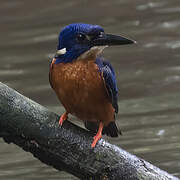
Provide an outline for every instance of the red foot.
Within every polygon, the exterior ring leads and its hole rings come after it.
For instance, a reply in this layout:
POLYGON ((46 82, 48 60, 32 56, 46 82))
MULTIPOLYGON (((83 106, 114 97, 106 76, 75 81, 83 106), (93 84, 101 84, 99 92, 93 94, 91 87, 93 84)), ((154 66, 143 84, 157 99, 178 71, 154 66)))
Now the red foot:
POLYGON ((100 122, 98 131, 96 135, 96 136, 93 137, 93 139, 94 139, 92 144, 91 145, 92 148, 94 148, 99 140, 100 140, 102 136, 103 124, 104 123, 100 122))
POLYGON ((61 127, 63 123, 66 119, 67 120, 68 117, 68 113, 66 112, 62 114, 59 120, 59 124, 61 127))

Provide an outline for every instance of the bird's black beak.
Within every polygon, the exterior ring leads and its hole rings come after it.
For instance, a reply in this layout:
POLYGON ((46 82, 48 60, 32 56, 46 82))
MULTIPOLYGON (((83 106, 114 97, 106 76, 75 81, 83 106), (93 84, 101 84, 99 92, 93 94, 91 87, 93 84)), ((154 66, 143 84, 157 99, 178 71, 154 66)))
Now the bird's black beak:
POLYGON ((107 34, 103 34, 103 36, 101 37, 99 37, 93 40, 92 43, 93 46, 101 46, 110 45, 108 46, 115 45, 123 45, 136 43, 136 41, 130 39, 117 35, 107 34))

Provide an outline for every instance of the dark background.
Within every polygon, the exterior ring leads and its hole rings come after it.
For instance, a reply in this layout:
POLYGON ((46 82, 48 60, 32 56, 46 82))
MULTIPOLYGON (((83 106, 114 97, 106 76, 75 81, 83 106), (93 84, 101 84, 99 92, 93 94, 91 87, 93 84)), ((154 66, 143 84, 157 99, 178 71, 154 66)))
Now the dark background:
MULTIPOLYGON (((104 56, 111 62, 115 69, 117 76, 119 91, 119 103, 120 111, 117 117, 117 122, 123 132, 123 136, 116 139, 104 137, 109 141, 171 173, 180 177, 180 85, 180 0, 174 0, 102 0, 97 1, 77 0, 35 0, 12 0, 0 0, 0 81, 6 84, 32 99, 52 110, 60 114, 64 111, 49 85, 48 78, 49 59, 53 57, 56 49, 58 33, 63 26, 75 22, 82 22, 102 25, 106 32, 125 35, 138 41, 137 45, 113 47, 105 49, 104 56)), ((0 179, 7 180, 30 180, 37 179, 41 180, 48 179, 54 180, 65 179, 69 180, 76 178, 66 173, 57 171, 41 163, 30 155, 14 145, 7 145, 0 139, 0 179)), ((76 118, 71 117, 71 120, 81 125, 76 118)))

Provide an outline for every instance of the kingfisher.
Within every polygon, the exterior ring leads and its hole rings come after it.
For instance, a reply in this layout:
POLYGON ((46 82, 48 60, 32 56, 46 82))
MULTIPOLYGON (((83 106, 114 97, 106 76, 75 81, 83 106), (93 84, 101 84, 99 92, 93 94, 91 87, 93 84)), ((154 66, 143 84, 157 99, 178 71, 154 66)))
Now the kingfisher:
POLYGON ((49 78, 50 84, 66 111, 61 116, 59 120, 59 125, 62 126, 64 121, 68 119, 68 114, 72 114, 84 122, 86 128, 94 133, 93 141, 90 147, 94 148, 99 140, 100 140, 103 134, 113 137, 117 137, 121 132, 115 122, 115 116, 118 112, 118 91, 115 72, 111 64, 101 56, 102 52, 107 46, 131 44, 135 43, 135 41, 119 35, 107 34, 101 26, 81 23, 74 23, 63 28, 59 35, 57 49, 56 53, 50 64, 49 78))

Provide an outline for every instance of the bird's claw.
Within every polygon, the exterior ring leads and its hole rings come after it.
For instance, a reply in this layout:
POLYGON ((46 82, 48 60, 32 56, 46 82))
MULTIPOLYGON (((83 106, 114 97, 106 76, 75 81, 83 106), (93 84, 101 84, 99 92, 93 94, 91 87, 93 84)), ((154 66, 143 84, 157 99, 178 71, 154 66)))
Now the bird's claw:
POLYGON ((62 114, 59 120, 59 125, 62 126, 64 121, 67 120, 68 116, 68 113, 66 112, 62 114))

